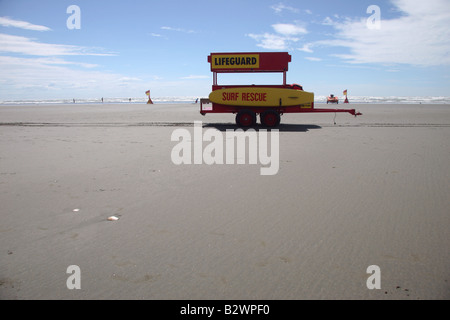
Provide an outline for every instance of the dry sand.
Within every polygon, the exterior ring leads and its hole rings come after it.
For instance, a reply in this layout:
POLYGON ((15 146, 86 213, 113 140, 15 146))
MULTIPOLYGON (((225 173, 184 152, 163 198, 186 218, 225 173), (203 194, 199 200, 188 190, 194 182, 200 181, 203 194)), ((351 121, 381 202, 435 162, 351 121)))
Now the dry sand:
POLYGON ((234 115, 213 113, 202 118, 195 104, 0 106, 0 299, 350 299, 450 299, 450 105, 348 105, 362 112, 363 116, 355 118, 348 114, 337 114, 334 126, 334 114, 285 114, 279 128, 280 167, 277 175, 260 176, 260 165, 174 165, 171 160, 171 150, 177 144, 169 139, 176 128, 186 128, 192 132, 194 120, 201 120, 206 128, 234 129, 234 115), (81 289, 69 290, 66 285, 69 265, 78 265, 81 271, 81 289), (368 290, 366 283, 370 264, 380 266, 381 289, 368 290), (109 216, 118 216, 118 221, 107 221, 109 216))

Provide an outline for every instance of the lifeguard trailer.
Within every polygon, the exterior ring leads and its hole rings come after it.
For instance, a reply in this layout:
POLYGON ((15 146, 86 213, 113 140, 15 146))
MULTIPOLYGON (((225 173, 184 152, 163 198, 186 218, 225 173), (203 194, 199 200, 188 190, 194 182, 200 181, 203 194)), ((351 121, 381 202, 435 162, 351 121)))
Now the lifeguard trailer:
POLYGON ((249 52, 247 53, 211 53, 208 58, 213 74, 213 80, 212 91, 207 99, 200 99, 200 112, 203 116, 209 113, 231 113, 236 114, 236 124, 241 127, 251 127, 255 125, 259 113, 261 124, 266 127, 275 127, 279 125, 281 116, 285 113, 320 112, 346 112, 355 116, 361 114, 352 109, 324 109, 314 108, 314 93, 304 91, 299 84, 286 84, 286 74, 288 70, 288 64, 291 60, 291 55, 287 52, 249 52), (283 73, 283 84, 277 85, 218 85, 218 73, 254 73, 252 72, 283 73))

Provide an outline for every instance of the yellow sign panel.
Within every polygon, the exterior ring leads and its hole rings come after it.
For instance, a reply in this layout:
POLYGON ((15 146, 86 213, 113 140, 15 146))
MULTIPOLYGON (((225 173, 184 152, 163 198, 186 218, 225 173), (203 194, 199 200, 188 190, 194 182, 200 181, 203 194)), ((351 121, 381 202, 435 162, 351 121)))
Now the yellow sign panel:
POLYGON ((214 69, 255 69, 259 68, 260 59, 259 54, 225 54, 221 55, 211 55, 211 68, 214 69))
POLYGON ((314 100, 314 93, 313 93, 285 88, 250 87, 237 87, 235 88, 219 89, 210 93, 209 98, 211 102, 224 105, 241 106, 254 106, 267 107, 290 106, 299 106, 302 108, 312 108, 312 104, 314 100))

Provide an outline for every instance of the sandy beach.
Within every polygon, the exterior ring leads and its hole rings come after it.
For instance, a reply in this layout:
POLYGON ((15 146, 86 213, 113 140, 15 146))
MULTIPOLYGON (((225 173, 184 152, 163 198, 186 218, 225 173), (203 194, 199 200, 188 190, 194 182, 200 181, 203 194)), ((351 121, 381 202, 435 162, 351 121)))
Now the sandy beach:
POLYGON ((0 105, 0 299, 267 299, 282 300, 329 299, 450 299, 450 105, 349 104, 364 114, 356 118, 348 114, 284 114, 279 127, 279 169, 276 175, 260 175, 261 164, 174 164, 170 154, 177 143, 170 140, 174 130, 181 128, 193 133, 195 121, 202 121, 204 131, 212 128, 225 135, 226 129, 236 129, 233 114, 209 114, 201 117, 197 104, 105 104, 89 105, 0 105), (80 268, 81 289, 67 289, 67 268, 73 264, 80 268), (373 264, 380 268, 381 289, 369 289, 367 268, 373 264))

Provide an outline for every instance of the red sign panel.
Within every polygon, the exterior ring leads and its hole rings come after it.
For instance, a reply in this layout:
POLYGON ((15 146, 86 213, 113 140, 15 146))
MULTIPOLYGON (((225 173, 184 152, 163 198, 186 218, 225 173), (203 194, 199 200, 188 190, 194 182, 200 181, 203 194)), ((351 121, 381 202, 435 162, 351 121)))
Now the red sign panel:
POLYGON ((216 72, 282 72, 288 70, 288 64, 291 60, 291 55, 287 52, 250 52, 248 53, 212 53, 208 57, 208 61, 211 65, 211 71, 216 72))

